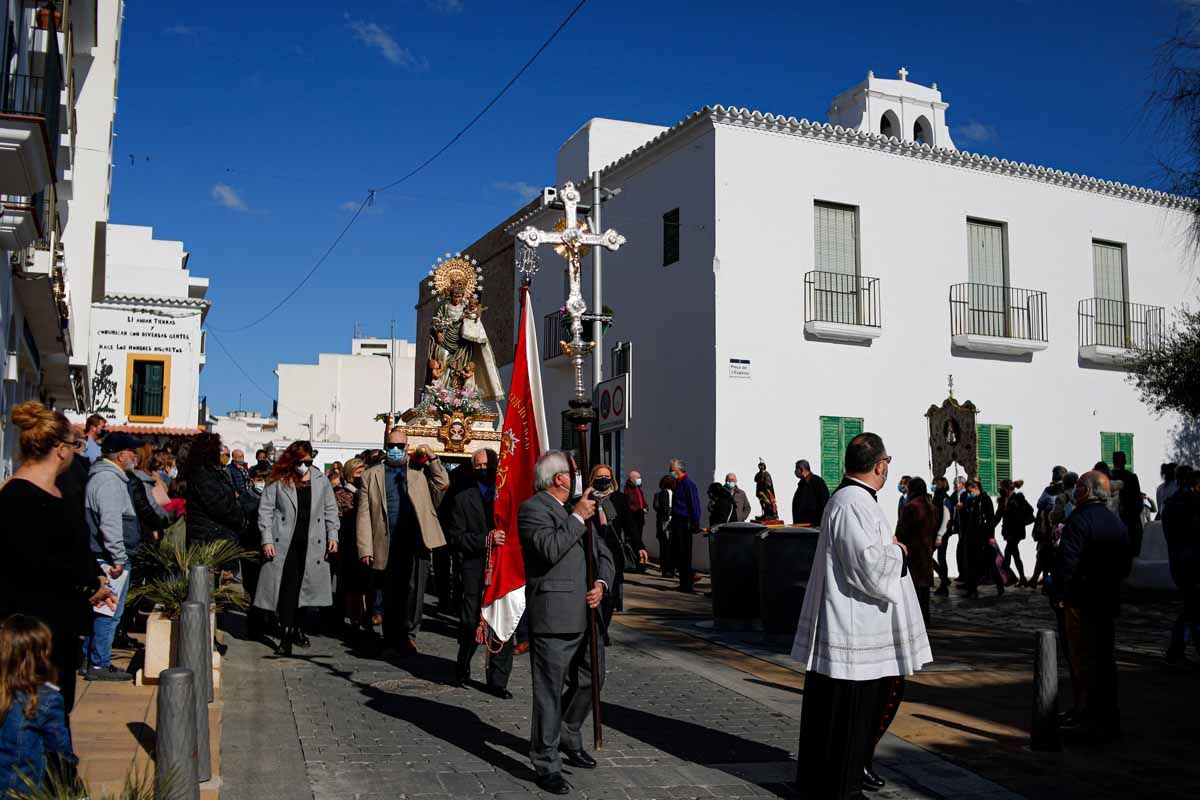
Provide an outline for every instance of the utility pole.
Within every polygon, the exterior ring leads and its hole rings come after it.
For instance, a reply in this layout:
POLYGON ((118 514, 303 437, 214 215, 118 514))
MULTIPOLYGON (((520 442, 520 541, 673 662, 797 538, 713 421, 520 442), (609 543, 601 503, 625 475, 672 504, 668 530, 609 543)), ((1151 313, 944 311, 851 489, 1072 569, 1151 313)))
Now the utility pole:
MULTIPOLYGON (((594 346, 592 352, 593 380, 593 390, 603 379, 603 324, 599 318, 604 313, 602 299, 602 247, 592 247, 593 269, 593 286, 592 313, 597 317, 593 322, 593 336, 594 346)), ((602 192, 600 182, 601 174, 598 170, 592 173, 591 180, 593 187, 593 200, 591 212, 592 230, 597 233, 602 232, 601 215, 602 192)))
POLYGON ((395 410, 395 388, 396 384, 395 365, 396 361, 395 344, 395 321, 393 317, 390 326, 389 353, 390 371, 390 391, 388 404, 386 414, 388 422, 387 423, 389 430, 394 423, 393 414, 395 410))

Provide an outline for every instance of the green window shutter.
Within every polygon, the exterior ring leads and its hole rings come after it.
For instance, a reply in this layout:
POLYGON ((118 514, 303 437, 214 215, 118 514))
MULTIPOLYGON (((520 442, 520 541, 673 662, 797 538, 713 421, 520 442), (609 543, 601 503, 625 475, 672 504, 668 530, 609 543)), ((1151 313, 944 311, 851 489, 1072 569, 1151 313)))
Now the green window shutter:
POLYGON ((995 451, 993 437, 993 424, 978 424, 977 429, 977 445, 978 475, 976 476, 982 485, 983 491, 991 495, 995 494, 996 475, 995 460, 995 451))
POLYGON ((1119 442, 1119 434, 1112 432, 1101 432, 1101 460, 1111 467, 1113 460, 1113 453, 1120 449, 1119 442))
POLYGON ((1118 450, 1125 453, 1127 460, 1127 470, 1134 471, 1133 433, 1117 433, 1118 445, 1118 450))
POLYGON ((828 481, 835 478, 839 479, 843 473, 844 451, 842 444, 842 417, 820 416, 821 452, 821 476, 828 481))
POLYGON ((993 425, 995 483, 998 493, 998 485, 1001 480, 1012 480, 1012 426, 993 425))
POLYGON ((843 454, 845 448, 854 437, 862 433, 864 428, 864 422, 862 418, 842 418, 843 440, 842 444, 843 454))

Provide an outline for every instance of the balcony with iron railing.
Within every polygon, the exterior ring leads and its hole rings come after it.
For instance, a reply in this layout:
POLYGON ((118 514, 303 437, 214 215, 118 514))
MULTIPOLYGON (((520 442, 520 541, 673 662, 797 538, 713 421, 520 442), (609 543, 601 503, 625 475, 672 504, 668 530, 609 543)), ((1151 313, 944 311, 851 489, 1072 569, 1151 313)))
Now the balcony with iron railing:
POLYGON ((1128 302, 1123 300, 1099 298, 1087 298, 1079 302, 1078 314, 1079 336, 1079 357, 1081 361, 1106 366, 1123 366, 1136 357, 1138 353, 1159 348, 1166 328, 1166 313, 1163 307, 1128 302))
MULTIPOLYGON (((543 335, 540 343, 543 361, 564 364, 568 363, 568 359, 563 358, 562 342, 569 342, 572 338, 570 317, 559 311, 555 311, 543 316, 543 335)), ((585 322, 582 337, 585 342, 594 342, 593 325, 585 322)))
POLYGON ((9 40, 0 56, 0 64, 21 63, 18 69, 0 73, 0 192, 29 196, 39 192, 56 179, 57 157, 61 135, 60 119, 63 85, 63 63, 60 49, 56 15, 47 14, 44 19, 45 30, 35 30, 31 46, 27 42, 16 52, 10 51, 14 43, 9 40))
POLYGON ((880 336, 882 332, 881 303, 879 279, 861 275, 814 270, 805 273, 805 333, 811 337, 845 342, 868 343, 880 336))
POLYGON ((976 352, 1004 355, 1028 355, 1043 350, 1048 346, 1047 327, 1046 293, 1041 291, 1005 286, 976 283, 961 283, 950 286, 951 335, 953 347, 976 352))

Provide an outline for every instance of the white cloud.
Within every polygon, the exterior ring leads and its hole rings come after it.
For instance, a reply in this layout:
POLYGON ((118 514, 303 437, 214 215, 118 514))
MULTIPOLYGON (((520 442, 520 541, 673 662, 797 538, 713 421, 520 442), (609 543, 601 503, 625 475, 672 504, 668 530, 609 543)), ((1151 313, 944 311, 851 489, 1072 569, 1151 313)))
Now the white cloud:
POLYGON ((514 192, 527 202, 541 195, 542 191, 542 187, 535 186, 523 181, 497 181, 493 183, 493 188, 504 191, 514 192))
POLYGON ((954 126, 952 130, 953 137, 967 142, 984 143, 993 141, 998 138, 998 133, 995 127, 975 120, 971 120, 962 125, 954 126))
POLYGON ((347 12, 345 18, 347 26, 359 42, 368 47, 378 50, 383 57, 391 63, 410 70, 423 70, 429 67, 427 59, 415 56, 408 48, 402 47, 390 32, 384 27, 376 23, 353 19, 347 12))
POLYGON ((197 44, 199 43, 199 31, 194 27, 179 23, 175 23, 165 28, 165 33, 181 37, 190 39, 197 44))
POLYGON ((354 211, 358 209, 361 204, 361 201, 354 201, 345 201, 340 205, 340 209, 347 211, 354 211))
POLYGON ((224 183, 216 183, 211 190, 211 197, 219 204, 227 209, 243 211, 247 211, 250 209, 238 192, 232 187, 224 183))
POLYGON ((464 0, 426 0, 426 4, 430 9, 443 14, 461 14, 464 8, 464 0))

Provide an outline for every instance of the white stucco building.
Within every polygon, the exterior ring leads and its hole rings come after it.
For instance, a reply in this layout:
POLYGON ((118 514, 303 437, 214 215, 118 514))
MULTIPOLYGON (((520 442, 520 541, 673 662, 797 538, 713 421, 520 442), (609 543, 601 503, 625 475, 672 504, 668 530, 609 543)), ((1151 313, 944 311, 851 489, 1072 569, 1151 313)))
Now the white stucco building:
POLYGON ((276 438, 278 422, 274 416, 263 416, 258 411, 230 411, 227 415, 210 415, 206 426, 209 431, 220 435, 223 443, 231 449, 242 449, 250 463, 253 464, 255 451, 276 438))
POLYGON ((326 442, 370 443, 375 447, 382 441, 383 425, 375 416, 390 410, 395 411, 407 410, 414 392, 416 345, 403 339, 353 338, 350 354, 320 353, 316 364, 279 364, 275 372, 278 379, 278 438, 287 441, 302 439, 326 442), (394 380, 391 360, 393 352, 395 361, 394 380))
MULTIPOLYGON (((0 94, 0 251, 0 359, 3 363, 3 388, 0 394, 0 417, 7 418, 14 404, 35 398, 62 409, 84 409, 89 406, 88 343, 95 235, 108 216, 114 110, 123 2, 119 0, 75 0, 57 3, 54 14, 34 0, 1 0, 0 27, 7 33, 0 45, 4 92, 0 94)), ((16 453, 12 427, 0 425, 0 473, 9 474, 16 453)))
POLYGON ((209 279, 191 275, 182 241, 156 240, 150 227, 108 224, 104 231, 102 260, 98 251, 94 287, 104 292, 90 308, 89 363, 93 409, 114 424, 142 433, 188 433, 197 431, 200 421, 199 380, 206 356, 202 327, 210 305, 206 297, 209 279))
MULTIPOLYGON (((833 487, 840 478, 840 456, 848 435, 863 428, 881 434, 892 456, 892 485, 880 496, 890 516, 896 514, 895 478, 931 473, 925 411, 945 398, 951 373, 956 397, 979 407, 981 476, 989 487, 1003 477, 1024 478, 1035 496, 1057 463, 1083 471, 1122 443, 1147 488, 1156 485, 1158 465, 1175 454, 1174 420, 1155 418, 1139 400, 1120 365, 1131 352, 1154 345, 1175 304, 1195 296, 1194 268, 1183 237, 1193 201, 1151 190, 961 151, 954 147, 940 90, 910 82, 903 73, 895 79, 869 78, 833 99, 827 124, 737 108, 705 107, 668 128, 605 120, 589 121, 558 153, 558 185, 573 179, 591 199, 587 176, 601 168, 603 185, 622 192, 604 205, 604 225, 625 234, 629 243, 604 259, 604 301, 616 314, 607 338, 633 341, 632 425, 624 439, 624 466, 639 469, 653 487, 672 456, 685 457, 700 488, 734 470, 749 489, 759 456, 766 460, 775 478, 782 513, 789 516, 795 460, 806 457, 833 487)), ((535 312, 546 320, 542 341, 546 406, 551 417, 566 407, 571 390, 570 365, 551 343, 563 294, 563 262, 545 247, 533 292, 535 312)), ((540 212, 512 227, 551 225, 562 212, 540 212)), ((585 267, 584 295, 591 305, 590 269, 585 267)))

